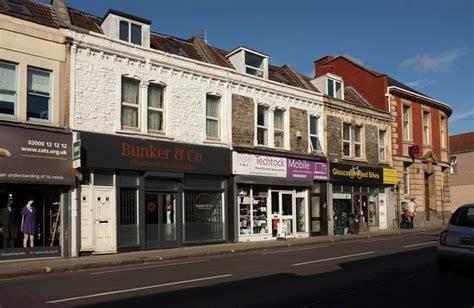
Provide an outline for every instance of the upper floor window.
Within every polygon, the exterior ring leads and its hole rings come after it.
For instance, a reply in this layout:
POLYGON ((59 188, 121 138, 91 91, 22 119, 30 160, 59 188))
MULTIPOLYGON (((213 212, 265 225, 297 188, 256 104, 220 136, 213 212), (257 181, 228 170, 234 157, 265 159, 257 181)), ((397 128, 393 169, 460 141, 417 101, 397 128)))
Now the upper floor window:
POLYGON ((362 158, 362 127, 360 126, 352 125, 348 123, 343 123, 343 155, 356 158, 362 158))
POLYGON ((163 100, 164 94, 164 86, 157 84, 150 84, 148 87, 148 105, 147 110, 148 130, 153 132, 164 132, 164 98, 163 100))
POLYGON ((322 148, 320 143, 319 134, 319 121, 318 117, 314 116, 310 116, 310 128, 309 130, 311 152, 318 151, 322 151, 322 148))
POLYGON ((424 144, 430 144, 430 113, 427 111, 423 111, 423 140, 424 144))
POLYGON ((139 98, 139 86, 140 82, 137 80, 125 77, 122 77, 121 100, 121 124, 122 128, 133 128, 138 129, 139 127, 140 101, 139 98))
POLYGON ((379 150, 379 161, 385 161, 386 159, 386 144, 385 146, 386 138, 386 131, 379 130, 379 145, 378 143, 379 150))
POLYGON ((328 96, 336 98, 342 99, 342 83, 339 81, 332 79, 328 78, 327 81, 327 85, 328 89, 327 94, 328 92, 328 96))
POLYGON ((219 126, 220 112, 220 97, 216 95, 207 94, 206 99, 206 134, 207 138, 216 139, 220 138, 219 126))
POLYGON ((124 20, 120 20, 119 25, 119 36, 120 40, 121 40, 135 44, 141 45, 142 43, 142 29, 141 25, 138 25, 124 20))
POLYGON ((274 111, 274 143, 275 147, 280 148, 284 148, 285 144, 285 140, 284 135, 285 135, 284 122, 284 115, 285 111, 281 109, 278 109, 274 111))
POLYGON ((252 75, 259 77, 264 77, 264 58, 255 54, 249 52, 245 52, 245 57, 246 73, 252 75))
POLYGON ((268 107, 262 105, 258 105, 257 110, 257 144, 259 145, 263 145, 267 146, 268 144, 268 107))
POLYGON ((50 120, 50 113, 51 91, 51 72, 46 70, 28 67, 27 78, 27 120, 50 120))
POLYGON ((450 163, 451 163, 450 172, 452 174, 457 174, 458 164, 457 157, 455 156, 451 156, 450 163))
POLYGON ((445 116, 441 116, 440 124, 440 128, 441 148, 446 148, 446 118, 445 116))
POLYGON ((403 105, 403 140, 410 140, 410 106, 406 105, 403 105))
POLYGON ((5 116, 12 117, 16 116, 17 96, 17 65, 12 63, 4 62, 0 61, 0 116, 5 116))

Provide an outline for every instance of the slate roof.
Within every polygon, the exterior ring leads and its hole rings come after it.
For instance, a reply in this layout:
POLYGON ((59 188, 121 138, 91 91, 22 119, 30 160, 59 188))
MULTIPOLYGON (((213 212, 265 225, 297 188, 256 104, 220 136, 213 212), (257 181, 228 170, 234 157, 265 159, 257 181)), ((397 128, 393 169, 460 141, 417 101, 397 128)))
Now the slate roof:
POLYGON ((468 152, 473 152, 474 150, 474 132, 468 132, 470 133, 466 133, 450 136, 449 139, 451 155, 452 154, 468 152))
POLYGON ((50 27, 59 28, 59 23, 56 17, 54 9, 51 5, 44 4, 26 0, 18 0, 15 2, 25 6, 27 10, 27 14, 18 13, 14 11, 10 10, 7 1, 2 0, 0 3, 0 13, 29 21, 50 27))
POLYGON ((372 108, 372 106, 356 89, 351 86, 346 86, 344 89, 345 100, 362 107, 367 107, 372 108))
POLYGON ((430 97, 418 91, 413 89, 414 88, 409 87, 402 83, 388 76, 388 86, 395 86, 403 89, 417 94, 425 97, 430 98, 430 97))

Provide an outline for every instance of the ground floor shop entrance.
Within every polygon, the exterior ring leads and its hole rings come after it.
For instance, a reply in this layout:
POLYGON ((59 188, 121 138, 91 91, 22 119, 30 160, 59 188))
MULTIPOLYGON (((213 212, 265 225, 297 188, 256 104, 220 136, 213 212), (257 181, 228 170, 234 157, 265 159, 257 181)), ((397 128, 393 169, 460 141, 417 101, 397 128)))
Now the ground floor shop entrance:
POLYGON ((177 193, 165 193, 147 192, 145 195, 144 209, 145 215, 145 248, 178 247, 177 226, 177 193))

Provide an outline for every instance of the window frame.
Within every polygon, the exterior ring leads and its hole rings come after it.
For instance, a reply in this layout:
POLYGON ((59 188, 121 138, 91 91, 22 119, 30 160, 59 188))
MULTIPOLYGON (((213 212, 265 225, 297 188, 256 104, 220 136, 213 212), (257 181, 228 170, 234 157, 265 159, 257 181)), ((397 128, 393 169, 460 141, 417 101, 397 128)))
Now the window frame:
POLYGON ((422 112, 422 117, 423 137, 423 144, 427 145, 431 145, 431 140, 430 136, 431 128, 431 113, 429 110, 423 109, 422 112))
POLYGON ((410 164, 409 164, 406 162, 404 162, 403 165, 403 192, 405 196, 408 196, 410 193, 410 174, 409 170, 410 164))
POLYGON ((264 64, 265 58, 258 55, 254 53, 247 51, 245 51, 244 54, 244 63, 246 70, 246 74, 261 78, 264 78, 265 74, 265 62, 264 64), (261 68, 247 64, 247 54, 249 54, 255 57, 261 58, 262 64, 262 68, 261 68), (261 73, 261 77, 259 74, 253 74, 249 72, 249 69, 252 70, 256 71, 257 73, 261 73))
POLYGON ((354 157, 358 159, 362 159, 362 127, 357 125, 355 125, 352 130, 354 135, 353 139, 354 149, 354 157), (356 136, 357 136, 356 132, 359 132, 359 140, 358 142, 356 136), (357 156, 357 145, 359 148, 359 156, 357 156))
POLYGON ((347 157, 351 157, 352 155, 352 132, 351 134, 352 128, 352 124, 350 123, 343 123, 342 138, 343 143, 342 146, 342 152, 343 156, 347 157), (344 130, 346 126, 348 129, 348 138, 350 139, 345 139, 344 136, 344 130), (349 153, 347 154, 345 154, 344 149, 344 145, 347 144, 348 144, 349 153))
POLYGON ((411 106, 406 104, 403 104, 402 107, 402 130, 403 140, 405 141, 409 141, 411 140, 410 135, 410 120, 411 110, 411 106))
POLYGON ((386 145, 386 135, 387 131, 383 130, 379 130, 378 139, 379 161, 385 161, 387 160, 386 145), (382 140, 381 137, 381 136, 383 136, 382 140), (383 155, 380 154, 384 153, 383 154, 383 155))
POLYGON ((270 111, 268 106, 261 104, 257 104, 256 123, 257 130, 256 139, 256 145, 261 146, 269 146, 269 111, 270 111), (264 110, 264 114, 266 121, 266 126, 264 125, 260 125, 258 121, 259 115, 259 110, 260 108, 264 110), (264 143, 259 143, 258 137, 259 133, 259 130, 263 130, 267 132, 266 137, 264 141, 264 143))
MULTIPOLYGON (((126 130, 139 131, 141 130, 141 105, 142 101, 140 85, 141 81, 137 79, 128 76, 122 75, 121 78, 121 86, 120 91, 121 89, 120 106, 120 126, 122 130, 126 130), (124 101, 123 92, 124 79, 132 80, 133 81, 137 83, 138 91, 138 98, 137 104, 126 102, 124 101), (123 116, 122 112, 124 106, 126 107, 133 108, 137 108, 137 127, 131 126, 125 126, 123 123, 123 116)), ((148 103, 147 101, 147 105, 148 107, 148 103)))
POLYGON ((440 142, 442 150, 447 148, 446 131, 446 116, 444 115, 440 115, 440 137, 441 139, 440 142))
POLYGON ((13 66, 14 68, 15 73, 14 80, 14 90, 4 89, 0 89, 0 93, 3 92, 12 92, 14 99, 13 104, 13 114, 0 113, 0 117, 3 118, 15 119, 18 118, 18 107, 19 85, 19 79, 18 81, 19 75, 19 64, 17 63, 1 60, 0 59, 0 63, 4 64, 8 66, 13 66))
POLYGON ((221 115, 221 104, 222 106, 221 100, 221 96, 217 94, 211 93, 206 93, 206 103, 205 107, 206 121, 206 139, 209 140, 220 140, 221 138, 221 129, 220 124, 221 126, 221 119, 220 121, 221 115), (207 101, 209 97, 211 97, 217 99, 218 106, 218 110, 217 113, 218 117, 209 116, 208 114, 207 101), (213 136, 210 136, 207 129, 207 125, 208 121, 213 121, 217 122, 217 137, 213 136))
MULTIPOLYGON (((166 112, 165 103, 165 92, 166 86, 160 83, 151 82, 148 84, 147 91, 147 106, 146 113, 147 127, 147 131, 150 133, 157 133, 161 134, 165 133, 166 125, 165 117, 166 115, 165 110, 166 112), (156 107, 151 107, 150 104, 150 88, 152 87, 156 87, 161 88, 161 96, 162 108, 156 107), (155 112, 161 112, 162 116, 162 129, 160 130, 150 129, 150 123, 149 119, 150 111, 155 112)), ((140 94, 139 92, 139 96, 140 98, 140 94)))
POLYGON ((285 139, 286 132, 286 128, 285 130, 286 124, 285 118, 286 114, 286 110, 282 108, 276 108, 273 112, 273 119, 274 117, 273 126, 273 143, 275 148, 283 149, 287 147, 285 145, 286 143, 286 137, 285 139), (277 128, 275 124, 275 114, 277 113, 281 114, 282 126, 281 128, 277 128), (277 146, 275 140, 275 136, 279 132, 282 136, 282 144, 279 146, 277 146))
POLYGON ((143 45, 143 25, 127 20, 123 19, 119 19, 118 22, 118 34, 119 40, 133 44, 138 45, 143 45), (132 30, 132 26, 139 27, 140 31, 139 43, 135 42, 133 38, 132 37, 133 32, 132 30), (122 32, 121 31, 121 26, 122 24, 126 24, 128 25, 127 30, 127 38, 126 40, 121 37, 122 32))
POLYGON ((327 80, 326 84, 328 96, 333 98, 342 99, 342 82, 333 78, 327 78, 327 80), (337 85, 339 85, 339 91, 337 91, 337 85), (332 87, 329 86, 330 82, 332 82, 332 87), (330 88, 332 88, 331 90, 332 92, 332 96, 330 93, 330 88))
POLYGON ((308 133, 309 139, 310 152, 312 153, 323 152, 322 147, 319 135, 319 117, 315 115, 310 115, 309 118, 309 129, 308 133), (319 146, 320 147, 315 149, 312 140, 312 138, 316 138, 317 142, 317 146, 319 146), (315 122, 315 126, 312 126, 311 122, 313 118, 315 122), (315 130, 315 134, 313 134, 311 130, 313 127, 315 130))
POLYGON ((52 100, 53 94, 52 96, 53 84, 53 71, 48 69, 40 68, 32 66, 27 66, 27 70, 26 93, 26 120, 29 122, 36 122, 51 123, 53 115, 52 110, 52 100), (30 93, 30 85, 28 80, 29 72, 31 71, 47 72, 49 76, 48 77, 48 87, 49 95, 45 95, 44 93, 30 93), (28 115, 29 97, 30 95, 38 97, 48 98, 48 119, 45 119, 30 117, 28 115))
POLYGON ((458 173, 458 160, 457 156, 451 156, 450 161, 450 174, 455 175, 458 173))

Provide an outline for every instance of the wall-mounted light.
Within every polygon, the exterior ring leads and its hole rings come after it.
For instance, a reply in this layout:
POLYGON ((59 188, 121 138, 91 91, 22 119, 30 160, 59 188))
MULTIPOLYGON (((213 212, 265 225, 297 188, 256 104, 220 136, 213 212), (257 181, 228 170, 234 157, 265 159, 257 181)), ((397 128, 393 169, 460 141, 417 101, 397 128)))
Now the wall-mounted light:
POLYGON ((300 140, 303 138, 302 131, 298 130, 296 132, 296 137, 299 141, 300 140))

